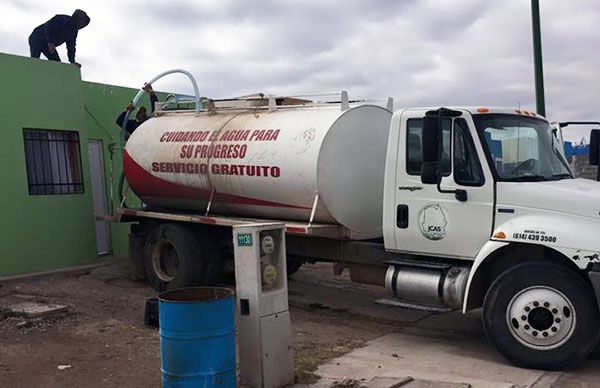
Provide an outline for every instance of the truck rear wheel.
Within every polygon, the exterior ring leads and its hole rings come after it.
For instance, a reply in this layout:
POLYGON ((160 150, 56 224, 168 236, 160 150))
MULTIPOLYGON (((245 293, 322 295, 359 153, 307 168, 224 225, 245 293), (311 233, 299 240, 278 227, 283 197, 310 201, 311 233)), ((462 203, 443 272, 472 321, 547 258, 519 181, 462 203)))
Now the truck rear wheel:
POLYGON ((149 284, 158 291, 180 288, 198 285, 202 285, 205 281, 207 264, 206 259, 202 254, 203 250, 199 241, 189 229, 177 224, 161 224, 148 236, 144 258, 144 267, 149 284))
POLYGON ((302 266, 305 263, 301 259, 288 255, 286 259, 286 269, 288 278, 295 274, 302 266))
POLYGON ((518 265, 504 272, 490 286, 484 301, 483 323, 486 334, 501 354, 514 364, 522 367, 539 369, 558 370, 565 369, 582 361, 591 352, 599 337, 598 327, 600 319, 598 310, 591 287, 581 276, 567 268, 548 262, 531 262, 518 265))

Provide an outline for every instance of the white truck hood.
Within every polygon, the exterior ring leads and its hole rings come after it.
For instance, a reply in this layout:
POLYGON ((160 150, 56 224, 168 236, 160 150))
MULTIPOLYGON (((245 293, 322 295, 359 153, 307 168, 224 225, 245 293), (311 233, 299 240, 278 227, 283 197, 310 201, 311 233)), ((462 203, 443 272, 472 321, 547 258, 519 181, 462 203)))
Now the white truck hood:
POLYGON ((600 182, 584 179, 565 179, 559 181, 537 182, 498 182, 496 187, 497 193, 494 231, 492 235, 492 241, 513 242, 542 245, 557 250, 573 260, 580 268, 585 268, 591 263, 600 263, 600 198, 600 182))
POLYGON ((579 179, 565 179, 556 181, 538 182, 497 182, 497 207, 540 209, 596 219, 600 222, 600 183, 592 180, 577 178, 579 179))

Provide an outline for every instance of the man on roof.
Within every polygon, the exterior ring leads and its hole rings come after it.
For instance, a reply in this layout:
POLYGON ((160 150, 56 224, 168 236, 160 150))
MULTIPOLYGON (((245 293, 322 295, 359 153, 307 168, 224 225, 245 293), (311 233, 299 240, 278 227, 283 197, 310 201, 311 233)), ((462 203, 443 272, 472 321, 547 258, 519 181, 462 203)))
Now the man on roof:
POLYGON ((29 37, 29 41, 31 57, 35 58, 39 58, 42 52, 48 60, 61 62, 56 47, 66 43, 69 62, 80 67, 81 65, 75 61, 75 48, 78 31, 89 24, 90 19, 84 11, 77 9, 72 16, 64 15, 56 15, 45 23, 35 28, 29 37))

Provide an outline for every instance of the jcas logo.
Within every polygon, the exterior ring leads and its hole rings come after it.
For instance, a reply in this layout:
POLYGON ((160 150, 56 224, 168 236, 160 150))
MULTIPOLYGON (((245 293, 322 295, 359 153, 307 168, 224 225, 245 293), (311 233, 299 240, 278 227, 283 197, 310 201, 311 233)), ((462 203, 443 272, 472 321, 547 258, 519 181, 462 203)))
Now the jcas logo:
POLYGON ((426 239, 435 240, 441 240, 446 236, 447 214, 439 204, 430 204, 422 209, 419 214, 419 224, 421 232, 426 239))

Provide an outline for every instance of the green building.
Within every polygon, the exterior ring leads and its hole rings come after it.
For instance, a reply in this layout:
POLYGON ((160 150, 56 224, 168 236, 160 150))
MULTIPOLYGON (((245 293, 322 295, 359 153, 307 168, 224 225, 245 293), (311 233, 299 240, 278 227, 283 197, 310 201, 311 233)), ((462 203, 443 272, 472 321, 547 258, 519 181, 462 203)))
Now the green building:
MULTIPOLYGON (((93 263, 102 255, 122 256, 127 254, 128 225, 96 221, 95 214, 105 214, 118 205, 118 184, 121 173, 120 130, 115 123, 116 117, 137 92, 135 89, 82 81, 79 69, 73 65, 28 58, 0 53, 0 85, 4 86, 0 99, 0 129, 2 136, 0 143, 1 180, 0 187, 0 277, 93 263)), ((144 106, 149 107, 149 100, 145 96, 144 106)))

